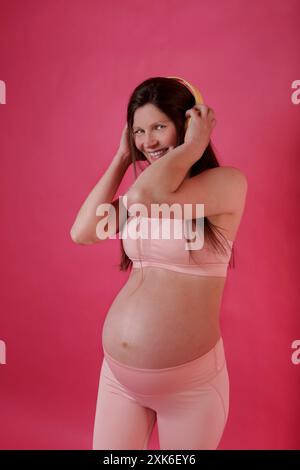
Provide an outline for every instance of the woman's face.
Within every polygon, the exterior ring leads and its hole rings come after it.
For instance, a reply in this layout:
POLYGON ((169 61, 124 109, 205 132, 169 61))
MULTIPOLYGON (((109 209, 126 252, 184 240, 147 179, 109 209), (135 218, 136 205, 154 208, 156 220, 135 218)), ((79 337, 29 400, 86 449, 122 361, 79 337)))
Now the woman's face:
POLYGON ((153 104, 149 103, 135 110, 133 126, 133 136, 135 144, 138 150, 143 153, 151 165, 163 155, 168 151, 176 147, 177 137, 177 133, 175 125, 170 119, 153 104), (163 150, 163 153, 154 153, 159 150, 163 150))

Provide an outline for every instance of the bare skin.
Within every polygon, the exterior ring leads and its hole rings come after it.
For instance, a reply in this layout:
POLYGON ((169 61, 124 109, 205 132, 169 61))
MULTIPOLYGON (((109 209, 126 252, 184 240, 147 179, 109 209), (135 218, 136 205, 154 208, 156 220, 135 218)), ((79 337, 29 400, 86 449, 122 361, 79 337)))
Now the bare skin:
MULTIPOLYGON (((115 298, 106 317, 103 327, 102 345, 108 353, 118 361, 131 366, 143 368, 158 368, 171 367, 194 359, 208 352, 215 344, 221 335, 220 328, 220 310, 223 292, 226 278, 198 276, 151 267, 143 267, 144 278, 143 283, 136 289, 141 280, 141 273, 139 269, 132 270, 127 282, 115 298)), ((210 221, 224 228, 222 232, 228 239, 234 241, 242 215, 242 211, 231 215, 225 214, 209 217, 210 221)))
MULTIPOLYGON (((130 366, 144 368, 159 368, 170 367, 190 361, 206 353, 214 346, 221 335, 220 328, 220 311, 224 287, 226 281, 225 277, 198 276, 152 267, 143 267, 143 279, 141 283, 141 269, 132 269, 127 282, 115 298, 106 316, 102 333, 103 348, 115 359, 130 366)), ((164 201, 169 197, 180 199, 182 203, 199 200, 200 196, 188 189, 189 179, 182 184, 185 175, 180 166, 175 163, 182 158, 190 159, 189 169, 193 162, 194 154, 189 146, 184 151, 176 146, 176 136, 174 124, 156 108, 149 104, 135 112, 135 145, 147 159, 154 171, 153 177, 158 187, 167 186, 166 194, 156 196, 164 201), (154 151, 166 148, 174 153, 169 162, 168 172, 164 172, 163 185, 160 185, 160 171, 154 170, 160 168, 160 158, 152 155, 154 151)), ((111 201, 120 182, 126 168, 130 163, 130 158, 125 127, 123 133, 120 148, 110 167, 95 187, 81 208, 71 231, 72 239, 77 243, 89 244, 100 242, 95 235, 95 227, 99 220, 94 214, 99 203, 111 201)), ((206 218, 223 229, 223 235, 234 242, 242 216, 244 200, 239 207, 239 192, 232 192, 232 185, 223 179, 218 181, 218 188, 224 184, 232 196, 217 198, 218 209, 214 206, 213 201, 204 193, 203 197, 206 204, 206 218)), ((192 118, 186 133, 186 139, 197 143, 197 136, 201 135, 203 140, 209 140, 212 124, 212 114, 203 114, 201 120, 194 109, 191 113, 192 118)), ((200 153, 201 146, 206 147, 207 143, 201 141, 198 146, 196 159, 200 153)), ((147 176, 144 171, 142 177, 147 186, 147 176)), ((201 188, 201 184, 194 183, 194 187, 201 188)), ((113 203, 117 209, 117 200, 113 203)))

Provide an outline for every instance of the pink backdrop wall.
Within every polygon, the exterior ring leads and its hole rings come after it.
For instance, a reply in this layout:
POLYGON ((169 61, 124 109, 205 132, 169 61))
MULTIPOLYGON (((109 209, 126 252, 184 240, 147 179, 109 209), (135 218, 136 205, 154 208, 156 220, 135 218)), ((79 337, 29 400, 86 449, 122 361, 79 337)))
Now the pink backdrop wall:
MULTIPOLYGON (((120 239, 93 246, 78 246, 71 241, 69 231, 81 204, 108 166, 117 149, 125 119, 127 101, 133 88, 145 78, 161 75, 182 76, 199 87, 208 105, 216 111, 217 124, 212 139, 218 151, 221 164, 239 167, 247 176, 249 185, 246 208, 235 246, 236 269, 229 269, 222 307, 222 325, 231 383, 230 417, 219 449, 300 449, 299 426, 300 353, 292 362, 292 341, 300 339, 299 292, 299 207, 300 93, 292 89, 292 83, 300 77, 300 4, 298 0, 215 1, 181 0, 142 2, 135 0, 105 2, 93 0, 62 1, 0 0, 0 32, 1 52, 0 79, 6 84, 6 102, 0 105, 1 197, 1 278, 0 282, 1 300, 0 339, 3 343, 0 370, 0 445, 2 449, 91 449, 94 413, 102 357, 101 332, 107 309, 129 275, 118 271, 120 239)), ((122 194, 134 178, 131 168, 117 194, 122 194)), ((156 426, 149 447, 158 449, 156 426)))

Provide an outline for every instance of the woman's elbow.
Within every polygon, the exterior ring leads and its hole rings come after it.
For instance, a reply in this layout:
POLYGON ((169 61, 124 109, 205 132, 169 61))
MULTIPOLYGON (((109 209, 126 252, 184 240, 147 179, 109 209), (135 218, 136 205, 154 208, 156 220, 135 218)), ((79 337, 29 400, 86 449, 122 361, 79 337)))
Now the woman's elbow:
POLYGON ((79 238, 78 234, 73 227, 72 227, 70 231, 70 235, 73 242, 77 244, 81 244, 80 238, 79 238))
POLYGON ((77 244, 84 245, 88 245, 94 243, 94 242, 87 238, 83 236, 73 227, 72 227, 70 231, 70 235, 73 242, 77 244))

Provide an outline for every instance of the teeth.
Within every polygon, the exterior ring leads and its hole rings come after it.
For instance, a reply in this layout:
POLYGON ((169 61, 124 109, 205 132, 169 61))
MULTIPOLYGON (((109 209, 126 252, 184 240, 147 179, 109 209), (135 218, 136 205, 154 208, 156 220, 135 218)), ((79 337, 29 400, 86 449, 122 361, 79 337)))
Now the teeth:
POLYGON ((161 151, 153 152, 149 153, 150 156, 153 157, 161 156, 163 154, 168 150, 166 149, 165 149, 161 151))

